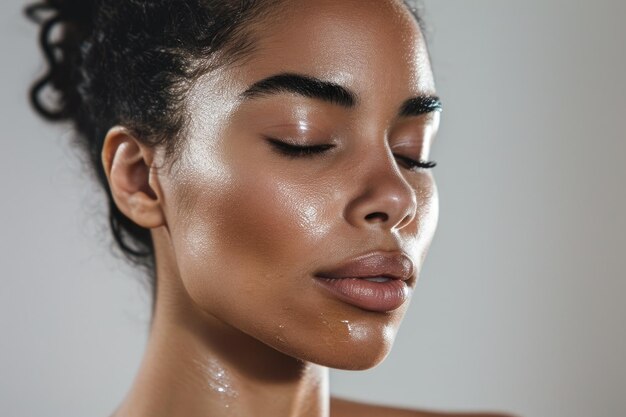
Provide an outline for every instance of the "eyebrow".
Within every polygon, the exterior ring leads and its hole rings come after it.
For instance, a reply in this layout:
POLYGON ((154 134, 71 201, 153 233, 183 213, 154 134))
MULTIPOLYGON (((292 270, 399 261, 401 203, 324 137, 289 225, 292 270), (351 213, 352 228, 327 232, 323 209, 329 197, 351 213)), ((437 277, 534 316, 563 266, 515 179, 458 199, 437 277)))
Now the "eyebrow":
POLYGON ((287 92, 294 93, 308 98, 312 98, 343 106, 341 107, 352 108, 356 105, 357 99, 355 94, 347 89, 337 84, 312 77, 296 74, 285 73, 272 76, 259 81, 255 83, 241 95, 245 98, 254 98, 287 92))
MULTIPOLYGON (((357 94, 338 84, 309 76, 291 73, 274 75, 256 82, 240 95, 246 99, 251 99, 284 93, 294 93, 304 97, 316 99, 347 108, 354 108, 358 101, 357 94)), ((431 95, 422 95, 405 100, 398 113, 402 117, 416 116, 436 111, 442 111, 442 105, 439 97, 431 95)))

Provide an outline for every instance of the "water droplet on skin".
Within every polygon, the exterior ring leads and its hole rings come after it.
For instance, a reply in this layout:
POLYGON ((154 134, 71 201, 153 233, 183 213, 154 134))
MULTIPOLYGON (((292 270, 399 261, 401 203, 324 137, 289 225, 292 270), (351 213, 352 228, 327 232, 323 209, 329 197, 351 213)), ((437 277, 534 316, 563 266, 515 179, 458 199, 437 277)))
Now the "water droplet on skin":
POLYGON ((201 365, 207 377, 207 386, 213 391, 217 393, 222 397, 227 398, 237 398, 237 393, 232 388, 232 382, 227 372, 220 364, 217 360, 211 359, 206 363, 201 365))
POLYGON ((365 326, 360 325, 357 323, 348 323, 347 331, 348 329, 350 339, 357 341, 361 341, 369 339, 369 329, 365 326))
POLYGON ((286 324, 279 324, 278 326, 277 335, 276 333, 274 337, 279 343, 283 344, 285 343, 284 332, 286 326, 284 325, 286 324))
POLYGON ((352 330, 352 328, 350 322, 347 320, 341 320, 341 324, 342 322, 346 327, 349 333, 351 334, 352 330))

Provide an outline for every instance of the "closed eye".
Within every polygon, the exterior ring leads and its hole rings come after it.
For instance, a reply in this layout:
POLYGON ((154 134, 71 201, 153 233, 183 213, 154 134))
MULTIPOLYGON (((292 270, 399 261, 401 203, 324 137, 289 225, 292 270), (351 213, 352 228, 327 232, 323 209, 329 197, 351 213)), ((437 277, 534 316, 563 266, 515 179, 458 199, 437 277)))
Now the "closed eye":
POLYGON ((407 169, 416 171, 420 169, 431 169, 433 168, 438 164, 434 161, 428 161, 416 160, 407 157, 394 154, 395 157, 399 159, 405 164, 407 169))
POLYGON ((316 145, 306 146, 295 145, 272 138, 268 138, 268 142, 279 152, 284 155, 292 157, 311 157, 317 154, 320 154, 326 151, 335 147, 335 145, 331 144, 316 145))
MULTIPOLYGON (((294 158, 305 157, 312 157, 316 155, 321 154, 335 147, 337 145, 329 144, 315 145, 307 146, 295 145, 272 138, 267 138, 268 142, 273 146, 273 148, 281 154, 287 156, 294 158)), ((437 164, 435 161, 427 161, 417 160, 396 154, 393 155, 403 163, 404 167, 410 170, 417 171, 421 169, 433 169, 437 164)))

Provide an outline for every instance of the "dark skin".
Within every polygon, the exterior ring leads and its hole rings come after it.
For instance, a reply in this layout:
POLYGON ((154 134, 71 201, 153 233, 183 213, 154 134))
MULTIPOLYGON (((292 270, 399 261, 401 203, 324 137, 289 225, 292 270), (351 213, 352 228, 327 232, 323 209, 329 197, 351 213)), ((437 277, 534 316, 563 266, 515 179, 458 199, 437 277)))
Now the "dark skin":
POLYGON ((427 110, 404 111, 408 102, 436 96, 428 55, 418 25, 402 3, 395 0, 291 0, 277 19, 258 25, 256 50, 245 60, 202 77, 185 98, 189 123, 181 156, 170 166, 163 149, 146 146, 121 125, 109 130, 101 157, 116 204, 126 216, 151 231, 155 245, 158 284, 156 305, 148 347, 134 385, 114 416, 303 416, 434 416, 443 414, 371 406, 329 397, 328 368, 367 369, 379 364, 389 352, 409 302, 385 313, 364 310, 339 300, 313 285, 313 272, 369 250, 401 251, 411 257, 416 268, 408 284, 411 295, 436 227, 438 212, 437 190, 431 169, 411 169, 406 160, 426 160, 439 123, 439 112, 427 110), (293 80, 316 80, 321 85, 338 87, 353 99, 333 100, 328 91, 308 94, 286 86, 258 91, 259 82, 289 73, 293 80), (331 145, 331 149, 309 157, 288 157, 269 138, 301 146, 331 145))

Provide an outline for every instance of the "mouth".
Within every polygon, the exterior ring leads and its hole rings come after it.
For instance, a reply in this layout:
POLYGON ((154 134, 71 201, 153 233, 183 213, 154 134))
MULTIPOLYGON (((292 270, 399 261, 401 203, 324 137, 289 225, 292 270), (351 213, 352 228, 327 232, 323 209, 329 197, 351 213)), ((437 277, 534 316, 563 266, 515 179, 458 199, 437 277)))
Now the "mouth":
POLYGON ((408 300, 410 293, 410 289, 406 282, 398 279, 394 279, 386 277, 350 278, 327 278, 316 276, 315 281, 330 294, 342 301, 365 310, 377 312, 387 312, 395 310, 402 306, 408 300))
POLYGON ((414 265, 410 258, 401 252, 382 252, 378 251, 366 254, 346 261, 331 269, 318 272, 315 276, 315 282, 330 295, 344 302, 368 311, 381 312, 388 312, 398 309, 409 299, 410 291, 409 280, 413 277, 414 265))

